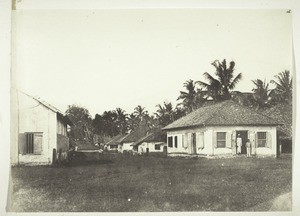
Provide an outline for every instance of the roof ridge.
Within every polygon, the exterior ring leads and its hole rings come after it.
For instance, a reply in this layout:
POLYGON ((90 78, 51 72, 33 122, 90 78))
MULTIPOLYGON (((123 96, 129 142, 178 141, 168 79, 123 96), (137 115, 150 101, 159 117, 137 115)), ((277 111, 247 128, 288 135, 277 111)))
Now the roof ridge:
POLYGON ((46 107, 50 109, 54 112, 59 113, 63 115, 64 115, 59 109, 45 101, 42 101, 42 100, 38 98, 28 94, 23 91, 16 88, 12 87, 13 88, 17 91, 35 100, 46 107))
POLYGON ((234 101, 232 101, 233 103, 239 106, 251 111, 252 112, 257 113, 255 114, 261 115, 270 119, 271 120, 275 121, 275 122, 279 123, 278 121, 273 118, 269 116, 264 114, 261 112, 259 112, 246 106, 240 104, 234 101))

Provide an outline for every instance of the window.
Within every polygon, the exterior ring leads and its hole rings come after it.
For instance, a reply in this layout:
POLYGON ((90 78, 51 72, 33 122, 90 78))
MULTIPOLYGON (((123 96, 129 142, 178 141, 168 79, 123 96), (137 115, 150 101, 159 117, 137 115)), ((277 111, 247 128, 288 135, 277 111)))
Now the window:
POLYGON ((42 142, 43 134, 41 133, 27 133, 26 136, 26 154, 41 154, 42 152, 42 142))
POLYGON ((33 133, 29 133, 27 134, 26 135, 26 154, 33 154, 34 152, 34 135, 33 133))
POLYGON ((155 150, 160 150, 160 144, 155 144, 155 150))
POLYGON ((174 147, 177 148, 178 146, 178 140, 177 136, 174 136, 174 147))
POLYGON ((266 132, 257 132, 257 147, 266 147, 266 140, 267 142, 266 137, 266 132))
POLYGON ((173 147, 173 137, 171 136, 172 137, 168 137, 168 147, 173 147))
POLYGON ((217 132, 217 148, 225 148, 226 146, 226 132, 217 132))

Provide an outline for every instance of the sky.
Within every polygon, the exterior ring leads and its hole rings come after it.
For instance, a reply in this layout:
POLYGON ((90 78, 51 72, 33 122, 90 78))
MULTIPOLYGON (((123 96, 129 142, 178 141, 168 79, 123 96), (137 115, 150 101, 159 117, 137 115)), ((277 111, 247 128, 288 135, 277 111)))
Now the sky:
POLYGON ((18 11, 13 14, 12 63, 12 86, 34 96, 40 97, 64 112, 68 105, 76 104, 87 108, 93 117, 96 113, 101 114, 105 111, 120 107, 128 113, 132 112, 137 105, 142 105, 151 113, 156 112, 156 104, 161 104, 165 101, 171 102, 175 105, 180 91, 184 90, 183 83, 188 79, 206 81, 202 73, 207 72, 213 75, 215 71, 211 63, 215 60, 235 61, 235 75, 241 72, 243 77, 235 90, 250 92, 254 86, 251 80, 258 79, 269 81, 277 74, 285 70, 293 71, 292 34, 292 15, 284 10, 242 10, 208 9, 146 9, 124 10, 34 10, 18 11))

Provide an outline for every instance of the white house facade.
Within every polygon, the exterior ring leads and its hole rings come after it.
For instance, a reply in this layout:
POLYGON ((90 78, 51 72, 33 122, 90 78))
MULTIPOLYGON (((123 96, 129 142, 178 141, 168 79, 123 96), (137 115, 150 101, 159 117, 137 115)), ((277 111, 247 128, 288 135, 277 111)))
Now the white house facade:
POLYGON ((251 155, 272 156, 276 156, 277 152, 277 133, 276 126, 279 124, 274 120, 267 116, 262 115, 256 112, 231 101, 226 101, 224 102, 203 107, 172 123, 164 128, 167 132, 168 154, 179 154, 206 155, 210 156, 219 155, 233 155, 237 154, 237 150, 236 139, 239 134, 242 139, 241 153, 246 155, 246 141, 249 140, 251 145, 250 151, 251 155))
POLYGON ((69 148, 69 140, 67 136, 67 126, 72 124, 70 120, 55 108, 48 104, 15 89, 11 90, 11 165, 22 164, 51 164, 53 160, 53 149, 61 154, 64 158, 69 148))

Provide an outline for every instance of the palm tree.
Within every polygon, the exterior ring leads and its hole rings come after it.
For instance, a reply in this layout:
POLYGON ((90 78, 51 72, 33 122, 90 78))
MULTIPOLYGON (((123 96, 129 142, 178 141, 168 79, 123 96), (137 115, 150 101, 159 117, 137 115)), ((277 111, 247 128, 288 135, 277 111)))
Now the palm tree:
POLYGON ((171 102, 164 102, 163 105, 159 104, 157 105, 158 109, 155 114, 155 115, 159 122, 160 126, 162 126, 162 127, 167 125, 174 121, 174 113, 173 106, 171 102))
POLYGON ((263 108, 267 107, 270 103, 270 99, 271 99, 270 95, 269 84, 266 83, 266 81, 263 81, 259 79, 255 79, 257 80, 252 80, 255 86, 256 87, 251 90, 254 92, 253 96, 256 103, 258 107, 259 108, 263 108))
POLYGON ((127 118, 127 125, 129 130, 131 131, 135 129, 138 125, 138 122, 136 117, 134 113, 132 113, 128 115, 127 118))
POLYGON ((292 79, 290 76, 290 71, 286 70, 285 71, 280 73, 277 75, 275 75, 275 77, 277 80, 278 81, 272 80, 269 82, 276 85, 275 89, 271 92, 272 96, 276 103, 277 102, 292 103, 292 90, 293 92, 292 85, 292 79))
POLYGON ((207 90, 208 96, 212 97, 212 99, 217 101, 229 99, 231 98, 231 92, 235 87, 238 82, 242 79, 242 75, 240 72, 235 78, 233 75, 234 71, 235 63, 234 61, 231 61, 228 68, 227 65, 225 58, 222 62, 222 64, 219 60, 215 60, 212 64, 215 68, 216 70, 215 74, 217 78, 215 78, 207 72, 204 73, 204 77, 208 80, 208 83, 207 83, 200 81, 195 82, 207 90))
POLYGON ((148 111, 144 109, 146 108, 144 107, 143 107, 140 105, 138 105, 138 106, 134 108, 134 114, 136 117, 136 118, 140 120, 140 121, 145 119, 146 116, 148 116, 148 111))
POLYGON ((126 119, 127 115, 124 110, 120 108, 116 108, 115 112, 117 115, 116 123, 122 134, 125 134, 127 129, 127 123, 126 119))
POLYGON ((181 104, 187 112, 190 112, 198 108, 202 105, 205 100, 204 95, 204 91, 203 93, 202 89, 196 89, 196 84, 193 80, 189 79, 191 80, 186 81, 183 86, 184 87, 186 88, 187 92, 183 91, 180 91, 180 96, 176 99, 178 100, 182 100, 181 104))

